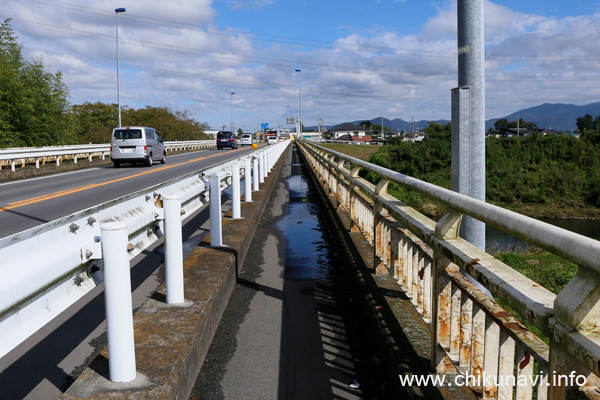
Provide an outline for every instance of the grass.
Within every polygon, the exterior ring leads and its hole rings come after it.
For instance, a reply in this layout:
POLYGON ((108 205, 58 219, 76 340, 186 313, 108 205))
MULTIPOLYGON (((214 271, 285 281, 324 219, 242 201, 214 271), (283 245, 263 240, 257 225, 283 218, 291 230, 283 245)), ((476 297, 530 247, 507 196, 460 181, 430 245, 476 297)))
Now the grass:
POLYGON ((558 294, 570 280, 574 277, 578 270, 576 265, 553 254, 534 248, 528 248, 520 252, 501 252, 493 255, 498 259, 532 280, 554 293, 558 294))
POLYGON ((345 154, 349 156, 363 160, 368 162, 370 155, 379 152, 380 146, 368 145, 355 145, 336 143, 319 143, 320 146, 324 147, 337 152, 345 154))

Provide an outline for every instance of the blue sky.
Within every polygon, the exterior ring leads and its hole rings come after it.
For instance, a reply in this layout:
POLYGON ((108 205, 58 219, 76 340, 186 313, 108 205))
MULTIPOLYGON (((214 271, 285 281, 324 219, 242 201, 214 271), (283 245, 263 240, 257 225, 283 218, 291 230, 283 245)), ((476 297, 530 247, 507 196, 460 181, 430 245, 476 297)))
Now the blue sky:
MULTIPOLYGON (((297 67, 302 70, 302 112, 304 125, 329 124, 377 117, 430 120, 450 118, 450 90, 457 85, 456 40, 456 1, 390 0, 305 1, 276 0, 178 0, 174 1, 156 0, 89 0, 83 6, 75 0, 0 0, 0 19, 13 18, 12 25, 27 58, 40 57, 50 71, 61 71, 70 90, 72 103, 95 102, 116 103, 115 8, 124 6, 128 12, 119 15, 121 70, 121 102, 131 107, 166 106, 176 111, 188 110, 195 119, 217 129, 230 124, 232 108, 235 129, 254 130, 263 122, 285 127, 285 118, 299 112, 297 67)), ((501 117, 522 109, 545 103, 587 104, 598 101, 600 45, 600 1, 516 0, 486 1, 484 2, 486 41, 486 119, 501 117)))

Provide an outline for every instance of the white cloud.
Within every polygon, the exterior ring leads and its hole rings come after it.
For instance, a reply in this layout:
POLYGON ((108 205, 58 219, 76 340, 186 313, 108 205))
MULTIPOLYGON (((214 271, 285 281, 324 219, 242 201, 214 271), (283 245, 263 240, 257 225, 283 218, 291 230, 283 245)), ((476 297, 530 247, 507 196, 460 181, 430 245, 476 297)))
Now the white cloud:
MULTIPOLYGON (((332 42, 300 40, 283 36, 266 36, 267 31, 249 33, 217 28, 217 15, 211 0, 197 1, 182 0, 167 2, 156 0, 133 2, 122 0, 118 6, 127 7, 127 12, 119 15, 122 80, 122 102, 132 107, 168 105, 177 110, 189 109, 197 120, 219 126, 222 119, 229 120, 230 92, 234 91, 235 118, 250 129, 262 121, 291 113, 287 106, 297 107, 298 79, 295 68, 302 68, 303 118, 307 125, 316 124, 316 115, 339 122, 347 115, 353 119, 369 118, 382 113, 387 117, 440 119, 450 117, 450 90, 457 85, 456 26, 456 1, 444 3, 419 31, 356 30, 332 42)), ((600 53, 600 14, 561 18, 519 13, 501 5, 485 1, 487 118, 498 117, 547 101, 582 103, 596 101, 594 89, 600 79, 595 67, 600 53)), ((27 57, 42 56, 45 65, 54 71, 62 71, 75 103, 90 101, 116 102, 115 5, 104 0, 90 1, 85 8, 74 2, 41 0, 22 1, 3 0, 2 16, 15 17, 12 24, 27 57)), ((229 2, 230 7, 264 7, 274 4, 276 0, 229 2)))

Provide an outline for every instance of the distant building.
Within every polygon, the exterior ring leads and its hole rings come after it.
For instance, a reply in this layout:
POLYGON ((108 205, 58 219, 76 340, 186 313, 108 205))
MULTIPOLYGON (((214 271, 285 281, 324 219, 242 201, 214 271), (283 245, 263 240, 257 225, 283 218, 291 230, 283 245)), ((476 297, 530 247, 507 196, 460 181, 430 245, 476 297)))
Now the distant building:
POLYGON ((366 137, 366 129, 362 127, 349 123, 344 123, 334 128, 329 130, 329 134, 333 140, 351 140, 350 138, 355 137, 366 137), (348 138, 346 139, 342 139, 342 137, 348 138))

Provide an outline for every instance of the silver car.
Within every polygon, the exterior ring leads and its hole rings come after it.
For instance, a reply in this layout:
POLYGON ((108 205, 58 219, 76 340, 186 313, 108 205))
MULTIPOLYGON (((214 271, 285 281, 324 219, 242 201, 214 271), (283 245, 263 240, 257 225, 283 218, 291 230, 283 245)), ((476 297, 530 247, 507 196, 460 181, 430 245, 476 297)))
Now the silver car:
POLYGON ((152 166, 154 161, 160 161, 163 165, 166 161, 166 151, 163 140, 155 129, 148 127, 121 127, 113 129, 111 140, 111 160, 117 169, 122 163, 131 163, 142 162, 147 166, 152 166))
POLYGON ((252 145, 253 143, 253 141, 252 134, 246 134, 246 133, 241 135, 241 146, 248 145, 252 145))

